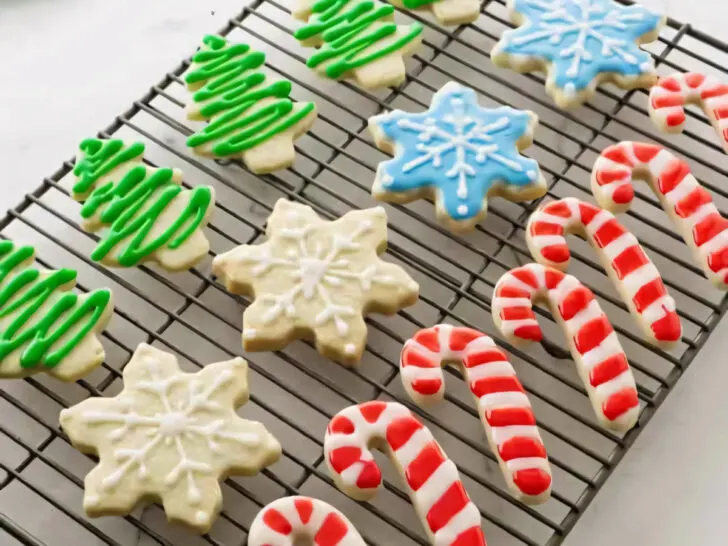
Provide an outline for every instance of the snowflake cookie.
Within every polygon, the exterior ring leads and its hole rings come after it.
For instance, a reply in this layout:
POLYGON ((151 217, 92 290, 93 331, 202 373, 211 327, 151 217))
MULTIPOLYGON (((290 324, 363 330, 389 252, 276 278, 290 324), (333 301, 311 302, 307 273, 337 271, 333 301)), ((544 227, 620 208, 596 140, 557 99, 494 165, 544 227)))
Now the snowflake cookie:
POLYGON ((378 148, 395 155, 394 159, 380 163, 371 192, 377 200, 405 203, 424 197, 434 198, 438 220, 453 231, 469 231, 486 216, 488 196, 499 195, 514 201, 532 200, 546 193, 546 183, 535 160, 520 155, 519 151, 531 145, 538 118, 534 113, 506 107, 493 109, 483 108, 478 105, 475 91, 450 81, 434 95, 430 109, 422 113, 411 114, 397 110, 369 118, 369 127, 378 148))
POLYGON ((611 0, 508 0, 511 19, 519 28, 505 32, 493 50, 491 59, 498 66, 524 72, 539 70, 547 72, 547 89, 561 109, 581 105, 591 97, 601 82, 612 82, 625 89, 648 88, 656 83, 657 77, 651 57, 637 45, 655 41, 666 19, 641 5, 621 5, 611 0))
POLYGON ((251 475, 276 461, 281 453, 280 443, 259 423, 245 420, 234 411, 248 400, 247 363, 240 358, 208 365, 196 373, 181 373, 175 356, 145 344, 140 344, 123 373, 124 387, 120 394, 112 398, 91 398, 61 412, 60 423, 75 447, 81 451, 98 455, 100 461, 85 478, 84 508, 90 517, 129 514, 137 504, 151 500, 161 502, 169 520, 183 524, 201 533, 207 532, 222 508, 222 495, 218 480, 228 475, 251 475))
POLYGON ((224 281, 229 292, 252 296, 255 300, 245 311, 243 317, 243 345, 245 350, 254 351, 278 350, 294 340, 303 337, 312 337, 322 355, 352 366, 360 359, 366 343, 367 327, 362 315, 372 311, 391 314, 416 302, 420 287, 401 267, 381 260, 378 255, 386 249, 387 221, 385 210, 380 207, 349 212, 335 221, 322 221, 310 207, 280 199, 268 220, 265 243, 260 245, 242 245, 215 258, 213 262, 213 272, 224 281))

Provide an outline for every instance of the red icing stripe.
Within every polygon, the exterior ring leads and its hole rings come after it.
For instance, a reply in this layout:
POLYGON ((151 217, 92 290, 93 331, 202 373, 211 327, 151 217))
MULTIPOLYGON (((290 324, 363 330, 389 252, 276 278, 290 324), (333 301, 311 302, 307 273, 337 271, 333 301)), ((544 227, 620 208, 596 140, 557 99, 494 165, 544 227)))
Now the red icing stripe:
POLYGON ((428 328, 418 331, 414 336, 414 340, 424 346, 431 351, 436 353, 440 351, 439 337, 436 328, 428 328))
POLYGON ((727 128, 723 130, 722 135, 724 140, 727 141, 728 141, 728 128, 727 128))
POLYGON ((712 253, 708 257, 708 264, 712 272, 717 272, 725 268, 728 268, 728 246, 721 249, 712 253))
POLYGON ((507 307, 501 310, 500 316, 502 320, 520 320, 532 318, 536 318, 530 307, 520 306, 522 307, 507 307))
POLYGON ((627 248, 612 260, 612 266, 620 280, 624 279, 628 275, 643 266, 649 263, 649 259, 639 245, 636 244, 627 248))
POLYGON ((479 398, 487 394, 502 392, 524 392, 523 388, 518 379, 514 376, 501 376, 499 377, 489 377, 481 378, 471 382, 471 390, 475 396, 479 398))
POLYGON ((560 283, 563 279, 565 275, 563 272, 554 269, 548 268, 545 271, 545 284, 547 289, 550 290, 556 288, 560 283))
POLYGON ((533 468, 531 469, 525 469, 516 471, 513 476, 515 485, 524 493, 528 495, 538 495, 547 490, 551 483, 551 476, 546 472, 539 468, 533 468))
POLYGON ((523 289, 516 287, 508 285, 501 285, 496 292, 496 297, 511 298, 530 298, 530 293, 523 289))
POLYGON ((393 451, 396 451, 409 441, 412 435, 419 430, 423 428, 423 424, 413 416, 409 415, 395 419, 391 422, 387 428, 386 437, 387 442, 393 451))
POLYGON ((459 534, 449 546, 486 546, 486 542, 481 527, 471 527, 471 528, 459 534))
POLYGON ((342 415, 336 415, 332 420, 329 425, 328 429, 330 433, 336 433, 351 434, 355 431, 355 427, 351 420, 346 417, 342 415))
POLYGON ((673 78, 667 77, 659 80, 659 86, 664 88, 670 91, 677 92, 681 92, 681 87, 679 82, 673 78))
POLYGON ((381 472, 374 461, 364 462, 364 468, 361 470, 356 482, 357 487, 361 489, 374 489, 378 487, 382 479, 381 472))
POLYGON ((605 416, 610 420, 614 420, 629 410, 639 405, 639 402, 636 390, 633 388, 626 388, 610 396, 604 403, 602 409, 605 416))
POLYGON ((470 368, 483 364, 494 362, 508 361, 505 354, 497 348, 492 348, 466 355, 464 359, 464 363, 465 367, 470 368))
POLYGON ((629 369, 629 365, 625 355, 621 353, 610 357, 593 367, 590 372, 590 377, 589 377, 591 386, 596 387, 613 379, 629 369))
POLYGON ((626 145, 616 144, 607 148, 602 152, 602 156, 622 165, 633 166, 631 158, 627 155, 626 150, 626 145))
POLYGON ((549 204, 544 207, 543 211, 555 216, 566 218, 570 218, 572 213, 570 208, 567 203, 561 201, 557 201, 549 204))
POLYGON ((540 328, 537 324, 535 325, 526 325, 517 327, 514 331, 514 336, 519 338, 524 339, 535 341, 539 341, 544 337, 540 328))
POLYGON ((557 263, 562 263, 568 261, 570 258, 570 252, 568 246, 565 244, 556 244, 547 246, 541 249, 541 253, 544 258, 552 262, 557 263))
POLYGON ((414 460, 406 467, 405 474, 407 482, 414 491, 419 490, 427 481, 430 477, 446 460, 446 458, 436 443, 433 441, 423 448, 414 460))
POLYGON ((411 385, 414 391, 420 394, 425 395, 432 395, 440 391, 442 387, 443 383, 441 379, 437 378, 417 378, 412 381, 411 385))
POLYGON ((300 519, 303 524, 307 524, 309 521, 313 511, 313 504, 310 498, 298 498, 294 499, 294 505, 299 515, 300 519))
POLYGON ((437 367, 441 364, 429 355, 425 355, 409 344, 403 351, 401 359, 403 367, 412 366, 420 368, 433 368, 437 367))
POLYGON ((667 295, 667 291, 663 283, 662 279, 658 277, 640 287, 633 297, 632 300, 638 313, 641 313, 648 307, 663 296, 667 295))
POLYGON ((686 163, 678 159, 673 159, 663 170, 659 177, 658 182, 659 189, 661 193, 666 194, 673 190, 676 186, 682 182, 684 178, 690 174, 690 168, 686 163))
POLYGON ((691 215, 703 205, 712 202, 711 194, 701 186, 697 186, 686 195, 686 196, 679 200, 675 206, 675 211, 677 215, 683 218, 687 218, 691 215))
POLYGON ((526 284, 534 288, 538 288, 539 286, 538 281, 534 273, 528 269, 524 268, 517 268, 510 271, 512 276, 526 284))
POLYGON ((579 312, 586 308, 590 302, 594 299, 593 293, 587 288, 583 286, 578 286, 566 295, 563 300, 558 306, 559 312, 563 319, 567 321, 571 319, 579 312))
POLYGON ((378 420, 382 413, 386 409, 387 405, 385 402, 377 401, 370 401, 359 405, 359 410, 366 421, 370 423, 374 423, 378 420))
POLYGON ((686 119, 686 115, 683 110, 682 111, 674 112, 668 115, 666 119, 666 123, 668 127, 674 127, 679 126, 685 123, 686 119))
POLYGON ((564 235, 564 230, 563 226, 555 223, 543 222, 538 221, 534 222, 530 225, 530 233, 535 236, 542 235, 564 235))
POLYGON ((667 107, 684 106, 684 99, 681 95, 675 94, 670 95, 666 95, 658 96, 653 97, 652 101, 652 105, 655 109, 659 109, 667 107))
POLYGON ((353 446, 342 446, 344 447, 337 448, 330 452, 329 459, 332 468, 339 474, 356 463, 361 460, 362 451, 359 447, 353 446))
POLYGON ((483 336, 484 334, 474 329, 462 327, 452 329, 450 336, 450 348, 454 351, 463 351, 469 343, 478 338, 483 336))
POLYGON ((457 481, 451 485, 448 489, 432 506, 427 513, 426 518, 431 531, 435 533, 442 528, 469 503, 469 498, 461 482, 457 481))
POLYGON ((630 171, 622 169, 602 169, 597 172, 597 182, 599 186, 611 184, 618 181, 628 180, 630 177, 630 171))
POLYGON ((715 108, 713 111, 713 116, 718 119, 721 119, 728 118, 728 106, 720 106, 722 107, 715 108))
POLYGON ((581 220, 584 225, 588 225, 593 219, 600 211, 601 209, 593 205, 586 203, 580 202, 579 205, 581 220))
POLYGON ((616 218, 612 218, 601 226, 594 234, 594 238, 599 248, 603 248, 628 231, 620 224, 616 218))
POLYGON ((662 341, 676 341, 680 339, 681 333, 681 324, 679 318, 675 312, 666 312, 665 316, 651 324, 651 329, 656 339, 662 341))
POLYGON ((722 218, 718 212, 714 212, 706 217, 693 227, 693 235, 696 246, 700 247, 701 246, 726 229, 728 229, 728 220, 722 218))
POLYGON ((594 348, 600 345, 608 335, 612 333, 613 329, 606 316, 602 316, 592 320, 583 325, 574 338, 576 348, 579 353, 583 355, 594 348))
POLYGON ((278 533, 287 536, 292 532, 293 528, 289 521, 279 511, 274 508, 270 508, 263 514, 263 521, 269 528, 278 533))
POLYGON ((612 194, 612 198, 615 203, 621 204, 625 204, 631 202, 634 197, 634 190, 631 184, 624 184, 616 189, 612 194))
POLYGON ((490 426, 495 427, 518 425, 535 425, 536 421, 532 409, 525 407, 511 407, 507 408, 496 408, 488 410, 485 415, 487 421, 490 426))
POLYGON ((338 546, 343 538, 348 534, 348 524, 337 514, 332 512, 327 515, 314 538, 314 542, 315 546, 338 546))
POLYGON ((707 99, 712 98, 728 94, 728 85, 718 85, 710 89, 706 90, 701 93, 701 99, 707 99))
POLYGON ((660 146, 650 144, 640 143, 633 143, 632 145, 633 151, 637 159, 642 163, 648 163, 654 159, 658 155, 662 149, 660 146))
POLYGON ((705 75, 699 73, 692 72, 684 74, 684 79, 688 86, 694 89, 700 86, 705 80, 705 75))
POLYGON ((514 436, 506 441, 498 448, 501 458, 505 461, 527 457, 546 458, 547 454, 544 445, 538 440, 530 437, 522 436, 514 436))

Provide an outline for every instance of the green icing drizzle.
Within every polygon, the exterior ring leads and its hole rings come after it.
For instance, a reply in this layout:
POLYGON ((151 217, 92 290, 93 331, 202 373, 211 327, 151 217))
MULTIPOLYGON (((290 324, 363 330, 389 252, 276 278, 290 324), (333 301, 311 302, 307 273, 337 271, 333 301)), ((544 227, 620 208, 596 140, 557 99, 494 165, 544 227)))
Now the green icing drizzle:
POLYGON ((1 241, 0 246, 0 320, 4 325, 0 337, 0 361, 21 347, 25 346, 20 358, 21 367, 27 369, 41 365, 50 368, 57 366, 98 324, 111 300, 111 292, 106 289, 100 289, 81 296, 65 291, 74 283, 77 273, 69 268, 42 273, 38 270, 25 265, 34 256, 34 249, 28 246, 16 247, 11 241, 1 241), (37 311, 52 302, 41 318, 36 317, 37 311), (70 333, 69 337, 56 347, 57 342, 70 333))
POLYGON ((307 65, 312 68, 332 59, 338 59, 326 66, 325 72, 328 77, 339 78, 349 71, 370 63, 402 48, 421 34, 423 27, 419 22, 409 25, 407 31, 385 44, 377 46, 378 42, 397 35, 400 27, 392 21, 394 7, 371 0, 320 0, 311 7, 312 14, 308 24, 297 30, 294 35, 297 39, 302 40, 319 37, 323 43, 322 47, 308 59, 307 65))
POLYGON ((184 77, 188 85, 205 84, 193 94, 193 101, 199 104, 199 115, 204 119, 211 120, 207 126, 188 138, 187 143, 191 148, 213 141, 212 152, 219 156, 227 156, 247 150, 294 126, 315 110, 314 103, 294 103, 288 96, 291 91, 291 83, 286 80, 266 82, 267 76, 258 70, 265 63, 265 54, 252 50, 245 44, 229 44, 220 36, 208 35, 203 40, 204 47, 194 55, 192 70, 184 77))
POLYGON ((408 9, 416 9, 422 6, 429 5, 440 1, 442 0, 403 0, 403 5, 408 9))
POLYGON ((106 140, 88 139, 81 142, 80 149, 86 154, 77 164, 74 172, 79 178, 73 189, 75 193, 85 193, 92 189, 81 210, 81 217, 88 219, 99 213, 100 223, 110 227, 91 255, 92 260, 101 260, 116 247, 128 241, 118 254, 118 263, 124 267, 135 266, 147 256, 165 245, 171 249, 179 248, 205 221, 208 209, 213 205, 213 195, 210 186, 200 186, 187 191, 173 181, 174 171, 168 168, 155 169, 140 163, 132 167, 118 180, 112 180, 99 187, 95 187, 99 179, 124 163, 141 157, 145 148, 141 142, 125 146, 121 140, 106 140), (160 217, 171 204, 184 193, 189 197, 185 206, 171 223, 153 237, 149 237, 153 228, 157 228, 160 217))

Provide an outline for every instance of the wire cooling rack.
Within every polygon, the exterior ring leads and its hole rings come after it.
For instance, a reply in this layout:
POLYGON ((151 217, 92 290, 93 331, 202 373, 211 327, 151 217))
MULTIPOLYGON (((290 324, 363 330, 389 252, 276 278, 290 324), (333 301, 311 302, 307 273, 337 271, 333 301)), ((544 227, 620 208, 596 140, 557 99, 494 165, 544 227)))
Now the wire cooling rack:
MULTIPOLYGON (((550 184, 547 199, 572 195, 589 200, 589 171, 600 149, 619 140, 657 140, 688 160, 721 209, 726 210, 728 164, 705 117, 692 111, 684 135, 664 137, 654 131, 646 114, 647 93, 602 89, 591 103, 573 113, 560 112, 545 95, 541 76, 519 75, 492 67, 487 54, 508 24, 503 0, 484 1, 478 22, 448 31, 419 14, 399 12, 398 20, 417 19, 425 24, 424 48, 408 62, 408 80, 398 88, 369 94, 349 84, 319 80, 303 63, 309 53, 290 36, 296 25, 282 0, 255 0, 221 32, 266 52, 270 71, 293 81, 295 99, 316 101, 321 115, 313 130, 297 142, 298 158, 294 168, 268 176, 253 176, 238 163, 199 160, 183 144, 195 125, 184 119, 183 106, 188 98, 179 78, 189 63, 181 63, 99 135, 145 141, 150 164, 180 167, 187 185, 213 184, 219 204, 207 232, 213 244, 209 259, 192 271, 171 275, 147 266, 129 270, 105 269, 87 259, 96 238, 78 229, 79 205, 69 198, 72 161, 67 161, 0 221, 0 236, 36 246, 41 266, 78 268, 80 291, 105 285, 113 288, 118 309, 103 340, 108 355, 103 367, 78 383, 66 385, 44 376, 2 383, 0 396, 0 544, 243 545, 250 522, 261 506, 282 495, 309 494, 336 504, 352 519, 370 544, 395 545, 427 544, 421 525, 388 461, 381 459, 386 486, 371 503, 358 504, 335 490, 321 457, 323 433, 330 417, 348 404, 379 398, 408 402, 398 378, 398 356, 402 343, 418 329, 443 321, 475 327, 495 337, 506 347, 531 399, 554 469, 553 497, 544 505, 528 508, 509 497, 464 382, 451 373, 445 402, 426 412, 416 408, 460 470, 467 489, 481 511, 489 545, 543 545, 560 544, 701 347, 726 310, 726 299, 705 280, 653 196, 640 187, 634 208, 622 218, 654 259, 678 305, 685 331, 680 347, 669 353, 647 346, 586 243, 574 238, 571 271, 592 287, 617 329, 636 374, 642 410, 640 425, 622 438, 597 426, 561 334, 545 310, 540 314, 547 341, 518 351, 501 340, 489 317, 493 284, 506 269, 530 260, 523 238, 525 221, 538 202, 519 204, 493 199, 487 220, 471 236, 453 236, 436 225, 431 202, 389 206, 390 244, 387 259, 401 264, 422 284, 419 303, 393 317, 371 316, 367 351, 358 369, 352 371, 322 358, 305 342, 294 343, 279 353, 248 353, 252 397, 242 414, 261 421, 281 440, 285 451, 280 461, 256 477, 228 479, 224 487, 224 513, 209 535, 198 537, 168 525, 158 505, 142 509, 125 518, 86 519, 82 512, 82 478, 95 462, 74 450, 58 428, 58 411, 89 396, 114 395, 121 389, 120 372, 138 342, 148 342, 179 355, 187 370, 240 354, 240 323, 246 301, 228 294, 210 273, 211 257, 238 244, 261 242, 265 220, 276 200, 282 197, 309 204, 327 219, 374 204, 369 194, 376 164, 386 157, 372 146, 366 126, 368 116, 393 107, 415 111, 425 109, 433 92, 450 79, 477 89, 482 105, 507 104, 536 111, 541 118, 534 146, 526 152, 539 160, 550 184)), ((696 70, 727 77, 728 45, 672 20, 658 41, 648 46, 661 72, 696 70)))

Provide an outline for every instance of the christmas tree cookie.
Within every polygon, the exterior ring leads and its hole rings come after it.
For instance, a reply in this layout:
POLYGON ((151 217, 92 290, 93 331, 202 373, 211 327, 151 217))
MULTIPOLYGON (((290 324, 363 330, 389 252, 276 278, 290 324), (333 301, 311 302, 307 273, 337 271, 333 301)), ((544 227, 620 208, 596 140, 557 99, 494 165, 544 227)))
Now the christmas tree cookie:
POLYGON ((313 338, 318 350, 327 357, 351 366, 360 360, 366 343, 367 327, 362 315, 371 312, 394 313, 404 307, 414 304, 419 294, 419 286, 400 266, 382 261, 378 256, 386 249, 387 231, 386 213, 381 207, 352 211, 334 221, 323 221, 310 207, 279 199, 267 223, 267 242, 260 245, 242 245, 216 257, 213 262, 213 272, 225 282, 227 289, 233 293, 253 296, 255 300, 243 314, 243 347, 249 351, 279 350, 294 340, 302 337, 313 338))
POLYGON ((307 60, 307 65, 323 76, 334 79, 354 78, 361 87, 368 89, 400 85, 405 79, 405 67, 403 58, 413 54, 421 42, 423 26, 417 22, 407 25, 397 25, 394 21, 394 7, 374 0, 297 0, 292 16, 307 23, 293 34, 303 45, 320 48, 307 60))
POLYGON ((456 25, 474 22, 480 16, 480 2, 477 0, 392 0, 392 4, 404 8, 414 10, 430 10, 440 24, 447 25, 456 25))
POLYGON ((287 80, 273 79, 260 70, 265 62, 265 55, 242 43, 230 44, 221 36, 209 35, 204 38, 202 48, 192 57, 192 64, 184 79, 188 88, 192 93, 192 101, 187 108, 188 119, 210 121, 205 127, 188 138, 187 145, 200 155, 224 158, 239 157, 254 173, 266 173, 291 166, 295 157, 293 142, 310 128, 316 118, 316 106, 310 102, 295 102, 290 99, 291 83, 287 80))
POLYGON ((122 140, 87 139, 81 142, 74 170, 77 180, 72 189, 73 198, 83 203, 81 211, 83 229, 92 232, 103 230, 101 240, 91 255, 92 259, 110 266, 132 267, 146 261, 155 261, 168 271, 177 271, 189 269, 203 258, 209 250, 209 243, 202 231, 214 207, 214 189, 209 186, 199 186, 189 190, 181 187, 182 173, 176 169, 150 167, 143 162, 144 144, 138 142, 126 145, 122 140))
POLYGON ((235 410, 248 401, 247 363, 240 358, 208 365, 196 373, 181 373, 175 356, 141 343, 123 372, 124 387, 120 394, 112 398, 90 398, 60 413, 60 424, 76 449, 99 456, 99 462, 85 478, 84 509, 90 517, 129 514, 136 506, 153 500, 160 501, 170 521, 181 523, 200 533, 208 531, 222 508, 222 494, 218 480, 228 475, 252 475, 275 462, 281 454, 280 444, 261 424, 238 417, 235 410))
POLYGON ((103 348, 97 337, 103 331, 113 312, 112 293, 107 289, 99 289, 81 295, 71 292, 75 284, 77 272, 69 269, 40 270, 33 266, 35 251, 31 246, 18 246, 9 241, 0 241, 0 378, 18 378, 44 371, 64 381, 74 381, 89 373, 103 362, 105 356, 103 348))

